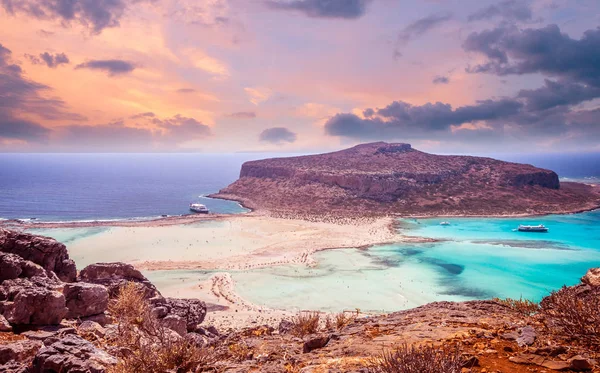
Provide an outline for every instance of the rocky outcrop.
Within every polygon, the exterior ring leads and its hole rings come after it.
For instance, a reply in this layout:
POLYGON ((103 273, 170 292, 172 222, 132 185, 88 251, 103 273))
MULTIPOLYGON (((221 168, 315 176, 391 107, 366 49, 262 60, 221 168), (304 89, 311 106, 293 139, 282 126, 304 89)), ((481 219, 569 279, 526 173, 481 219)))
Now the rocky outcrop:
POLYGON ((111 297, 116 296, 121 286, 128 282, 134 282, 143 286, 146 298, 150 299, 152 298, 161 297, 160 293, 152 283, 136 269, 132 265, 118 262, 112 263, 98 263, 89 265, 82 270, 79 275, 80 281, 95 284, 99 284, 107 287, 111 297))
POLYGON ((166 298, 164 305, 166 308, 168 314, 177 315, 184 321, 186 329, 190 332, 195 331, 202 322, 203 322, 207 312, 207 308, 205 302, 195 299, 186 299, 166 298))
POLYGON ((0 252, 16 254, 22 259, 30 261, 39 265, 48 271, 55 273, 63 282, 71 282, 75 281, 76 275, 76 267, 74 261, 70 259, 65 245, 51 238, 23 233, 4 229, 0 229, 0 252))
POLYGON ((465 156, 444 156, 425 153, 414 149, 409 144, 389 144, 381 142, 361 145, 337 152, 325 154, 285 158, 276 158, 243 163, 239 180, 217 193, 213 197, 238 200, 251 207, 282 213, 309 214, 321 213, 366 214, 458 214, 481 215, 516 213, 538 213, 580 210, 600 206, 600 192, 592 187, 573 183, 561 184, 556 173, 529 165, 505 162, 488 158, 465 156))
POLYGON ((0 345, 0 365, 5 364, 11 362, 17 362, 21 363, 33 359, 38 350, 42 347, 42 343, 38 341, 24 340, 20 340, 8 344, 0 345))
POLYGON ((45 325, 58 324, 66 316, 67 312, 64 295, 55 287, 60 284, 49 283, 47 278, 34 277, 30 279, 16 279, 4 281, 0 287, 0 312, 11 325, 45 325))
POLYGON ((71 283, 65 285, 63 292, 66 299, 66 305, 68 309, 67 317, 74 318, 86 317, 103 313, 108 308, 109 295, 106 287, 101 285, 86 283, 71 283))
POLYGON ((108 367, 117 363, 117 360, 106 352, 97 348, 91 343, 76 335, 69 335, 47 345, 38 352, 33 362, 32 373, 61 372, 73 372, 100 373, 105 372, 108 367))
POLYGON ((581 280, 582 282, 583 283, 593 287, 600 287, 600 268, 592 268, 583 276, 581 280))

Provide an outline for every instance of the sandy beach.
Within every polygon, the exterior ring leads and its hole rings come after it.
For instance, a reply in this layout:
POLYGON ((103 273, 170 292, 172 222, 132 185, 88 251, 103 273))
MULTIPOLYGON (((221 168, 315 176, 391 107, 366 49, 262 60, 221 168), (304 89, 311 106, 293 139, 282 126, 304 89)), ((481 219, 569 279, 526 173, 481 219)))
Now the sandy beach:
POLYGON ((310 266, 315 264, 312 254, 318 251, 337 248, 359 248, 379 244, 398 242, 409 239, 399 234, 393 218, 311 221, 289 218, 277 218, 258 213, 209 216, 197 215, 165 218, 147 221, 85 222, 19 224, 19 227, 32 232, 54 237, 66 243, 70 253, 80 270, 90 263, 119 261, 130 263, 147 274, 165 296, 196 298, 207 301, 213 310, 207 317, 207 322, 222 329, 237 328, 260 324, 277 325, 281 319, 291 317, 293 313, 287 310, 274 310, 252 304, 236 294, 234 281, 226 270, 243 270, 293 264, 310 266), (175 281, 176 273, 187 270, 199 270, 214 271, 202 279, 192 276, 186 280, 175 281))

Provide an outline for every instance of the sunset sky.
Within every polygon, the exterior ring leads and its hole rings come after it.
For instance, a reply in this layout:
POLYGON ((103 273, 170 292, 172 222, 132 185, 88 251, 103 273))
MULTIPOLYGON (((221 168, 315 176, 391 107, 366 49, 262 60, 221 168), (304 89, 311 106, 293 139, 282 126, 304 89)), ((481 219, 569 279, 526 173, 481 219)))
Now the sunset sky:
POLYGON ((222 152, 253 151, 307 152, 337 149, 362 142, 381 140, 407 142, 422 150, 438 152, 527 152, 600 151, 600 2, 596 0, 538 0, 526 1, 428 0, 0 0, 0 152, 137 152, 176 151, 222 152))

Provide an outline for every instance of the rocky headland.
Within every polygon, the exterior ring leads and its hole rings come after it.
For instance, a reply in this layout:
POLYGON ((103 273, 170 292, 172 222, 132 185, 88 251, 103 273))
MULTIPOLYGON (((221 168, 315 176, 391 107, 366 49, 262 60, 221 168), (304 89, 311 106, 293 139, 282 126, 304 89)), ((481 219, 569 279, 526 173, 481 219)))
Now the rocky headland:
POLYGON ((415 309, 378 316, 363 315, 359 311, 330 315, 309 312, 281 321, 278 327, 258 324, 237 330, 220 331, 206 324, 207 312, 219 313, 201 300, 167 298, 133 266, 122 263, 101 263, 89 265, 78 273, 64 245, 50 238, 0 229, 0 372, 194 372, 402 372, 406 370, 384 370, 378 362, 383 353, 405 348, 409 346, 436 346, 436 351, 455 351, 459 372, 507 372, 600 371, 597 360, 600 354, 600 269, 592 269, 582 279, 581 284, 552 293, 539 304, 524 301, 500 300, 432 303, 415 309))
POLYGON ((210 197, 235 200, 251 208, 289 216, 315 215, 362 216, 399 215, 404 216, 486 216, 527 215, 577 212, 598 208, 600 204, 600 188, 579 183, 561 182, 555 172, 524 164, 506 162, 488 158, 468 156, 450 156, 430 154, 412 148, 409 144, 379 142, 359 145, 345 150, 325 154, 251 161, 243 164, 238 180, 210 197))

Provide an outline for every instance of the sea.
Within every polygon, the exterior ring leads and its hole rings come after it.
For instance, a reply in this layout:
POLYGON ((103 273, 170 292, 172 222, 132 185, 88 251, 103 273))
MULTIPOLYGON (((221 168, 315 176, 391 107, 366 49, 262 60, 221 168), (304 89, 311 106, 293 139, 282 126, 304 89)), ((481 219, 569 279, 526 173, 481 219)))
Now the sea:
MULTIPOLYGON (((314 254, 317 266, 290 265, 250 270, 230 271, 240 295, 253 303, 273 308, 337 311, 359 308, 364 311, 383 312, 414 307, 432 301, 521 297, 538 301, 561 286, 576 284, 589 267, 600 267, 600 210, 577 214, 522 218, 463 218, 447 219, 451 225, 440 226, 441 219, 400 219, 401 229, 407 234, 435 239, 435 242, 383 245, 366 248, 328 250, 314 254), (514 231, 518 224, 541 224, 550 227, 549 233, 530 234, 514 231)), ((0 154, 0 219, 34 219, 40 221, 80 221, 126 219, 148 219, 163 215, 187 215, 189 202, 200 202, 216 213, 236 214, 248 211, 235 202, 213 199, 205 197, 236 180, 243 161, 289 155, 268 153, 206 154, 0 154)), ((600 154, 488 154, 495 158, 530 164, 556 171, 563 180, 600 184, 600 154)), ((209 278, 215 271, 180 271, 146 271, 147 276, 161 289, 209 278)), ((73 232, 68 236, 55 238, 72 242, 79 233, 73 232)), ((94 229, 80 231, 81 235, 94 234, 94 229)))

